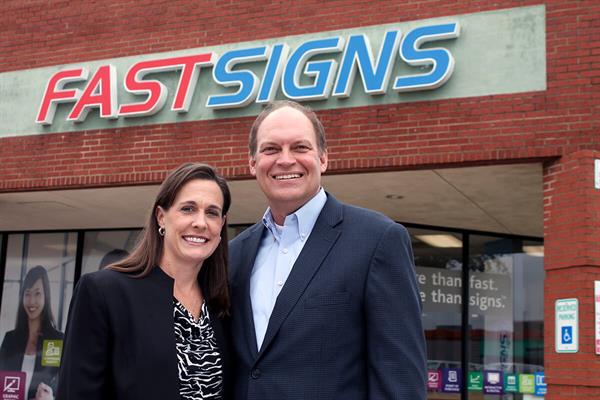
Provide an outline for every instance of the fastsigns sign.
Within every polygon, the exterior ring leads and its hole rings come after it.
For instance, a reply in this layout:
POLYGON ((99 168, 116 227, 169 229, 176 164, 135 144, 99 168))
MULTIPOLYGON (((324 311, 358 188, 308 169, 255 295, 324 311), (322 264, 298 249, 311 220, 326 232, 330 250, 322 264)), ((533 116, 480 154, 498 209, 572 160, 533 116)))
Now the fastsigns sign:
POLYGON ((70 122, 83 122, 89 112, 97 109, 101 118, 111 119, 149 116, 162 110, 167 100, 168 89, 160 79, 160 73, 168 71, 179 73, 178 81, 170 108, 171 112, 188 113, 199 75, 212 69, 212 79, 217 85, 232 89, 226 93, 208 95, 205 107, 212 109, 222 109, 244 107, 252 103, 266 103, 274 100, 279 89, 286 98, 298 101, 320 100, 332 97, 345 98, 351 95, 352 86, 358 71, 365 93, 372 95, 386 94, 390 88, 396 92, 432 90, 443 85, 452 75, 455 62, 451 53, 445 48, 432 46, 422 47, 426 43, 457 38, 460 33, 460 24, 456 22, 417 27, 404 34, 399 30, 388 30, 383 36, 380 47, 375 54, 366 34, 354 34, 347 37, 337 36, 305 40, 293 49, 285 43, 237 48, 219 55, 212 51, 188 55, 139 61, 129 67, 122 82, 117 82, 117 68, 109 63, 100 66, 93 72, 83 67, 72 67, 58 71, 48 79, 36 119, 37 124, 52 125, 58 104, 72 104, 66 118, 70 122), (398 59, 412 67, 428 67, 423 71, 410 75, 392 76, 394 64, 398 59), (118 84, 133 95, 136 101, 118 104, 118 84), (248 66, 252 63, 264 63, 264 73, 259 77, 248 66), (84 84, 82 89, 73 87, 73 83, 84 84), (336 60, 341 52, 339 64, 336 60))

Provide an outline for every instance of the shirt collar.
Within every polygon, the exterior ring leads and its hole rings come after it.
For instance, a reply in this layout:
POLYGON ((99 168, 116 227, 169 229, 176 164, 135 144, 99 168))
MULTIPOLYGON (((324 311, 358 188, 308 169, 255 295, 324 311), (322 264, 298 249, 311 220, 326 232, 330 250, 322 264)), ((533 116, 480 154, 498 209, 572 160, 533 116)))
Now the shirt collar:
MULTIPOLYGON (((298 230, 297 235, 304 240, 309 235, 313 228, 319 215, 327 200, 327 196, 322 186, 315 196, 296 211, 285 218, 284 225, 289 224, 294 225, 294 218, 297 222, 296 226, 298 230)), ((272 216, 270 207, 268 208, 263 215, 262 221, 265 226, 273 235, 279 241, 280 236, 275 226, 275 223, 272 216)))

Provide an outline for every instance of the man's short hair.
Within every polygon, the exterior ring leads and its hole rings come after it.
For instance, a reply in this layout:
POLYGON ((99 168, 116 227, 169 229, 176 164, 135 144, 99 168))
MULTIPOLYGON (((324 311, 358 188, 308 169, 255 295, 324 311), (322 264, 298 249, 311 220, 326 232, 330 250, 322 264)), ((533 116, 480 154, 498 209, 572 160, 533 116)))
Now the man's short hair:
POLYGON ((277 110, 285 107, 289 107, 297 110, 303 113, 310 121, 313 126, 316 138, 319 154, 321 155, 325 153, 327 149, 325 130, 322 124, 312 109, 299 103, 288 100, 281 100, 269 103, 257 117, 252 126, 250 131, 249 142, 249 153, 251 157, 255 157, 257 152, 257 133, 261 124, 268 115, 277 110))

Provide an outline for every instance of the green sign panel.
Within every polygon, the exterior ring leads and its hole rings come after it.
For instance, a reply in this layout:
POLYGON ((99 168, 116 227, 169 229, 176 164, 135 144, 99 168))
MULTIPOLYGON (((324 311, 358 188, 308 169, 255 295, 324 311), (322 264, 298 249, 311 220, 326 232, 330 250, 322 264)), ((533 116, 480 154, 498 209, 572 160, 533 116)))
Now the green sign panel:
POLYGON ((63 340, 44 340, 43 342, 42 357, 41 362, 42 366, 59 367, 61 358, 63 344, 63 340))
POLYGON ((483 376, 482 372, 477 372, 471 371, 468 375, 468 390, 475 391, 482 391, 483 387, 483 376))
POLYGON ((526 393, 531 394, 535 393, 535 378, 533 374, 519 374, 518 380, 519 382, 519 392, 522 393, 526 393))
POLYGON ((507 393, 514 393, 518 392, 518 378, 516 374, 505 374, 504 377, 504 392, 507 393))

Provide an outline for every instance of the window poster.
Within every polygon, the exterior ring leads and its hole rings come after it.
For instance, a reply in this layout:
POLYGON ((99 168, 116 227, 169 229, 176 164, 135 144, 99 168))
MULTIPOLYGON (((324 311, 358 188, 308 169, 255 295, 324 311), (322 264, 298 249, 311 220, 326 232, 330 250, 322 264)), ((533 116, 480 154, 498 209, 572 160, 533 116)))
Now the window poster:
POLYGON ((71 232, 41 233, 11 234, 8 239, 6 269, 3 283, 0 337, 0 374, 3 378, 2 390, 11 392, 11 399, 38 400, 54 400, 56 389, 63 343, 63 335, 73 284, 77 235, 71 232))

